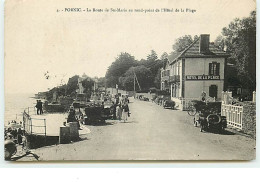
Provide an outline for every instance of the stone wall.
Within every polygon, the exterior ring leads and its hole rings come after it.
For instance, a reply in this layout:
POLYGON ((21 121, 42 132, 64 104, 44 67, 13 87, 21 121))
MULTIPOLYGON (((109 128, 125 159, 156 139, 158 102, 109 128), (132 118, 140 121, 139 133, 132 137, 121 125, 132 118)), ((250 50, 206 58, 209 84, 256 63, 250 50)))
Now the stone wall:
POLYGON ((242 131, 247 134, 251 136, 255 139, 256 139, 256 103, 254 102, 243 102, 243 116, 242 131))

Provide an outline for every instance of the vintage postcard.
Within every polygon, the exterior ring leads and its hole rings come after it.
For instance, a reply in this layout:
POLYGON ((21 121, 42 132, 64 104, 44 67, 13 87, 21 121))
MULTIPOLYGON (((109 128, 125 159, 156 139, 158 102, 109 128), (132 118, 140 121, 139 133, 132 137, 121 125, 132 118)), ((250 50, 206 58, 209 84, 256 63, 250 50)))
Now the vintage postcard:
POLYGON ((4 16, 5 116, 4 121, 5 161, 88 161, 93 160, 106 161, 147 160, 151 161, 194 160, 254 160, 256 156, 256 2, 252 0, 134 0, 75 0, 6 0, 4 16))

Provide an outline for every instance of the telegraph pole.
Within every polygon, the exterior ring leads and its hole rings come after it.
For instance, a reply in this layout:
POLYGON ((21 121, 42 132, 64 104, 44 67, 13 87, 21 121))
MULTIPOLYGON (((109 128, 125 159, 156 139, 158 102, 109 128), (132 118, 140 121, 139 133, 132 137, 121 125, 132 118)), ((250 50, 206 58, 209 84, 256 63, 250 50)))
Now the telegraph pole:
POLYGON ((139 86, 139 90, 141 90, 141 88, 136 75, 134 71, 134 75, 136 79, 138 86, 139 86))
POLYGON ((134 94, 135 92, 135 71, 134 73, 134 94))

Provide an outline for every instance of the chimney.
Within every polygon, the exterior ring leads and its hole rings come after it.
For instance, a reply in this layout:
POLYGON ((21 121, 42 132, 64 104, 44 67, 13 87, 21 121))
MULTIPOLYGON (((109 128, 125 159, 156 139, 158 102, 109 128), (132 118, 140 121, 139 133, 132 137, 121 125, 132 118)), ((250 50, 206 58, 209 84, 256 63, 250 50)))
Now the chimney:
POLYGON ((200 39, 199 52, 203 54, 210 52, 209 51, 209 41, 210 35, 208 34, 202 34, 200 35, 200 39))

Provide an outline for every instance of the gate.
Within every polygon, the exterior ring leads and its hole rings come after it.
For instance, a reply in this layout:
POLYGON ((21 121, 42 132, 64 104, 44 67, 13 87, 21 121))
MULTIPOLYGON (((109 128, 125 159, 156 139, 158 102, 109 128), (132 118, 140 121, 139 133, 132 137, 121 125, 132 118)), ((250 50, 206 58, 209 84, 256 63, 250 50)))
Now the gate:
POLYGON ((221 114, 222 116, 226 116, 227 124, 231 126, 239 129, 242 130, 242 124, 243 110, 243 106, 236 106, 228 104, 226 104, 222 103, 221 110, 221 114))
POLYGON ((222 97, 221 114, 222 116, 226 116, 227 122, 227 124, 231 126, 239 129, 242 130, 243 114, 243 106, 238 106, 232 105, 232 99, 233 101, 232 92, 222 92, 222 97))

